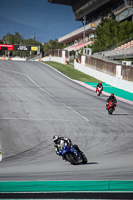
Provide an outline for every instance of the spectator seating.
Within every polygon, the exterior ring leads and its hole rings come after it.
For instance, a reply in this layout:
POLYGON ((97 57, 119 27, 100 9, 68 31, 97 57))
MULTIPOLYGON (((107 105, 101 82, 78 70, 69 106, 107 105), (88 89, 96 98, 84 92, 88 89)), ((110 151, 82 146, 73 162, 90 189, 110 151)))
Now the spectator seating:
POLYGON ((122 55, 121 56, 123 55, 124 56, 132 55, 130 56, 133 57, 133 40, 131 40, 131 41, 124 44, 112 50, 104 52, 104 56, 107 57, 118 56, 122 55))

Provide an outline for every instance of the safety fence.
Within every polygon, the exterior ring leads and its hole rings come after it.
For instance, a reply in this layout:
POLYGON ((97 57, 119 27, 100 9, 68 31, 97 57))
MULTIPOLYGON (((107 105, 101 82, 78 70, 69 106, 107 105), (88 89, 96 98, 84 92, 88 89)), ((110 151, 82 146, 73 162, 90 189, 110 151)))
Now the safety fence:
POLYGON ((54 50, 50 50, 46 52, 46 56, 57 57, 61 57, 65 56, 67 59, 69 55, 67 50, 55 49, 54 50))
POLYGON ((83 61, 85 61, 85 57, 83 57, 85 56, 81 57, 81 63, 75 61, 74 64, 75 69, 89 75, 106 83, 117 88, 133 93, 133 81, 129 81, 122 79, 121 74, 121 65, 117 65, 113 67, 116 69, 114 69, 116 72, 115 76, 110 75, 106 73, 103 73, 101 69, 101 72, 99 68, 95 69, 90 65, 89 66, 83 61))
POLYGON ((116 66, 121 66, 120 74, 120 78, 124 80, 131 81, 133 81, 133 68, 132 66, 128 66, 120 64, 117 63, 117 64, 110 61, 110 62, 97 58, 94 58, 89 56, 85 56, 84 55, 80 54, 79 53, 77 61, 82 64, 83 64, 83 62, 82 58, 84 56, 84 57, 84 65, 99 71, 109 75, 117 77, 116 76, 116 72, 117 74, 116 68, 117 70, 116 66))

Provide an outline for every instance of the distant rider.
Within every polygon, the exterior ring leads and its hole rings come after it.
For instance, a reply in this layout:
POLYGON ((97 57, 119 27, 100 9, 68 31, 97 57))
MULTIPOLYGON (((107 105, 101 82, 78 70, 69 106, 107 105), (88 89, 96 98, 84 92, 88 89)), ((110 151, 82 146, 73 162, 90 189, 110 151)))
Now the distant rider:
POLYGON ((53 138, 53 140, 55 148, 56 154, 59 155, 59 150, 61 150, 64 146, 64 145, 68 146, 67 145, 74 148, 79 152, 83 154, 83 153, 76 144, 73 145, 70 139, 65 137, 59 137, 58 135, 54 135, 53 138))
MULTIPOLYGON (((112 101, 116 104, 117 103, 116 96, 115 98, 114 93, 110 93, 112 94, 107 98, 106 103, 107 101, 106 105, 106 109, 109 103, 109 101, 112 101)), ((116 106, 116 105, 115 105, 115 106, 116 106)))
POLYGON ((96 92, 98 88, 102 88, 101 91, 103 90, 103 87, 102 82, 99 82, 96 87, 96 92))

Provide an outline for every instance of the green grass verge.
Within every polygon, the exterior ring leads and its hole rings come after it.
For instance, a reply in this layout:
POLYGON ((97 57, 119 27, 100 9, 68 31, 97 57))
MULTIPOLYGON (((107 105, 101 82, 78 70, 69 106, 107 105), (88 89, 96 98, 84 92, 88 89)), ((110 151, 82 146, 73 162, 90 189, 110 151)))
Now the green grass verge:
POLYGON ((52 67, 59 71, 65 75, 71 78, 72 79, 84 82, 97 82, 101 81, 97 79, 81 72, 75 69, 74 70, 74 65, 65 65, 55 62, 49 61, 47 61, 43 63, 46 63, 52 67))

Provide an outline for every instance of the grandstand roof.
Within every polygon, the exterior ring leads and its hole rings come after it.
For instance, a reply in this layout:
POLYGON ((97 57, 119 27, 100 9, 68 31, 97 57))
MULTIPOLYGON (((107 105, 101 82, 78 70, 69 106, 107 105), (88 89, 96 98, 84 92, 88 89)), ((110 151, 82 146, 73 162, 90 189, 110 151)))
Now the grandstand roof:
POLYGON ((113 4, 115 4, 113 3, 118 1, 116 0, 105 0, 101 1, 103 0, 97 2, 96 5, 95 5, 88 10, 88 9, 83 11, 82 13, 77 15, 76 13, 76 9, 77 10, 82 7, 88 2, 92 0, 48 0, 49 3, 61 4, 65 5, 72 6, 73 11, 75 16, 75 19, 78 21, 83 21, 83 17, 86 16, 86 18, 97 15, 97 12, 101 12, 108 7, 109 7, 113 4))
POLYGON ((95 27, 92 27, 92 24, 89 24, 84 27, 82 27, 64 36, 58 39, 60 40, 57 40, 61 43, 66 43, 71 42, 78 39, 78 38, 83 37, 84 29, 85 27, 85 35, 87 35, 93 33, 94 33, 95 29, 95 27))
POLYGON ((47 2, 60 4, 72 6, 72 3, 76 0, 48 0, 49 1, 47 2))

